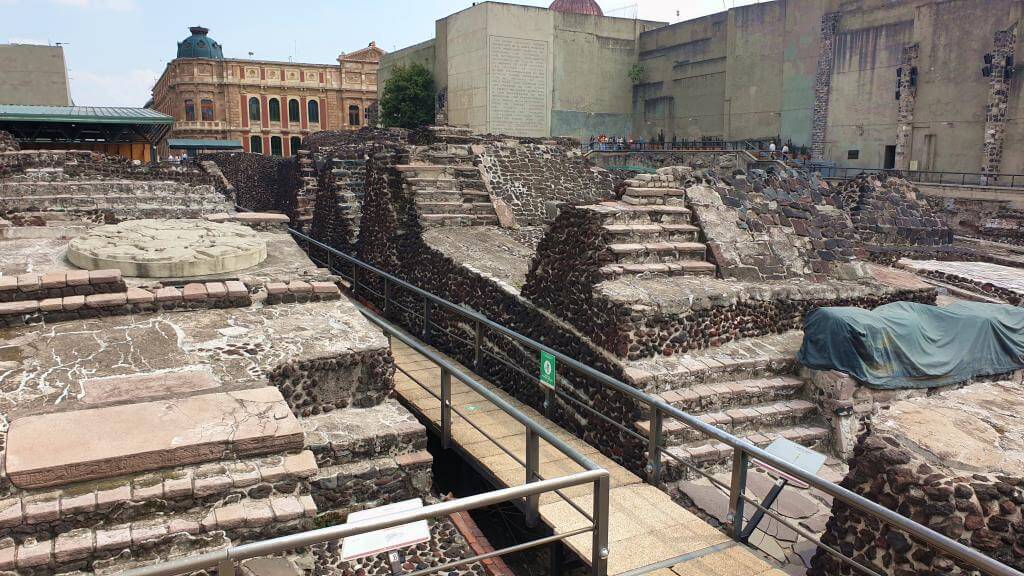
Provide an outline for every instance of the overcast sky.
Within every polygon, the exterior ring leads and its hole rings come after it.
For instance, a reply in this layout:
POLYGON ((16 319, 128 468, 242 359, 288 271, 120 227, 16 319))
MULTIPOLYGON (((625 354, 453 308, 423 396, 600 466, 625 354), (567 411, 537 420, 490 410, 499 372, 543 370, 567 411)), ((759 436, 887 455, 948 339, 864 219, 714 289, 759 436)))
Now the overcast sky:
MULTIPOLYGON (((222 44, 225 57, 262 59, 332 64, 339 54, 364 47, 372 41, 389 51, 432 38, 435 20, 473 4, 471 0, 310 0, 279 2, 228 0, 0 0, 0 43, 64 44, 73 100, 79 105, 110 106, 142 106, 149 98, 152 85, 175 54, 176 43, 189 35, 188 26, 202 25, 211 29, 210 36, 222 44)), ((751 4, 756 0, 597 0, 607 15, 674 22, 720 11, 735 5, 751 4)), ((521 4, 547 6, 551 0, 517 0, 521 4)))

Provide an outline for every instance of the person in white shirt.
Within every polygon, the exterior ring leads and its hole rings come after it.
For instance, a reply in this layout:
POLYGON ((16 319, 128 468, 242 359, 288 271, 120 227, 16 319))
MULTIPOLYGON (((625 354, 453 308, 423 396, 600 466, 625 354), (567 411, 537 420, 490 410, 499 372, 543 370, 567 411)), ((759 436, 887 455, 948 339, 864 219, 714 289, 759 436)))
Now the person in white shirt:
POLYGON ((770 158, 774 159, 776 155, 776 146, 774 142, 775 141, 771 141, 769 147, 770 158))
POLYGON ((782 156, 784 160, 788 159, 790 150, 789 149, 788 145, 784 144, 782 148, 782 156))

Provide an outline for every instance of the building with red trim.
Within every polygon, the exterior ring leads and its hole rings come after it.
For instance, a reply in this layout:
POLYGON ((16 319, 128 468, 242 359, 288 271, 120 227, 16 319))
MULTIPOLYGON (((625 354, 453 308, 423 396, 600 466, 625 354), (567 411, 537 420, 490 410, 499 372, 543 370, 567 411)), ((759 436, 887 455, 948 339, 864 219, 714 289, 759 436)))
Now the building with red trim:
POLYGON ((293 155, 304 136, 322 130, 354 130, 366 125, 366 110, 377 101, 377 75, 380 59, 384 52, 373 43, 360 50, 339 56, 336 64, 317 64, 224 58, 221 45, 208 36, 208 28, 192 27, 190 36, 178 44, 177 57, 169 62, 153 89, 152 101, 148 106, 176 119, 169 138, 190 139, 240 140, 246 151, 272 155, 293 155))

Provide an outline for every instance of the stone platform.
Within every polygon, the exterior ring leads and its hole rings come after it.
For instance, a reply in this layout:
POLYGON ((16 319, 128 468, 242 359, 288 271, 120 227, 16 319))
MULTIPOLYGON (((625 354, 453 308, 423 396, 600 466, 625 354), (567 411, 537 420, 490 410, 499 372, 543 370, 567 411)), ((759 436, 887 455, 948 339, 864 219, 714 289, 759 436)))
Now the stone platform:
POLYGON ((154 278, 179 278, 231 272, 256 266, 266 258, 266 244, 254 230, 240 224, 199 220, 132 220, 118 224, 99 226, 72 240, 68 246, 67 257, 74 264, 86 270, 117 268, 126 276, 154 278))
POLYGON ((958 288, 996 298, 1018 306, 1024 300, 1024 269, 985 262, 961 262, 930 260, 918 260, 902 259, 897 262, 897 266, 925 277, 954 286, 958 288))
MULTIPOLYGON (((287 232, 276 230, 251 230, 266 246, 266 258, 257 264, 241 270, 208 274, 187 278, 187 281, 203 282, 239 279, 251 286, 262 286, 271 281, 299 278, 319 274, 315 265, 310 261, 301 248, 287 232)), ((69 240, 60 238, 34 239, 16 239, 0 240, 0 276, 17 275, 31 272, 42 273, 55 271, 78 270, 66 257, 69 240)), ((153 279, 125 276, 126 283, 133 285, 150 284, 153 279)))
MULTIPOLYGON (((102 379, 180 376, 183 371, 203 372, 201 391, 226 391, 265 385, 269 382, 289 385, 285 392, 288 402, 306 402, 307 392, 323 383, 304 379, 297 367, 306 362, 334 362, 346 366, 334 382, 338 390, 361 390, 376 397, 386 392, 374 389, 359 359, 386 354, 387 342, 379 330, 375 330, 347 300, 301 304, 284 304, 259 308, 210 309, 152 315, 97 318, 0 330, 0 408, 6 415, 65 410, 88 399, 102 379)), ((158 397, 187 393, 181 388, 157 389, 137 383, 158 397)), ((140 392, 131 394, 138 401, 140 392)))
POLYGON ((468 269, 499 282, 517 293, 525 283, 534 249, 512 238, 508 231, 492 226, 474 226, 470 227, 447 227, 433 228, 424 232, 423 239, 428 245, 468 269))
POLYGON ((204 462, 222 458, 228 454, 240 457, 303 449, 303 433, 277 388, 263 387, 244 391, 208 394, 177 399, 31 416, 15 420, 9 428, 5 467, 12 482, 20 488, 37 488, 116 476, 149 470, 204 462))

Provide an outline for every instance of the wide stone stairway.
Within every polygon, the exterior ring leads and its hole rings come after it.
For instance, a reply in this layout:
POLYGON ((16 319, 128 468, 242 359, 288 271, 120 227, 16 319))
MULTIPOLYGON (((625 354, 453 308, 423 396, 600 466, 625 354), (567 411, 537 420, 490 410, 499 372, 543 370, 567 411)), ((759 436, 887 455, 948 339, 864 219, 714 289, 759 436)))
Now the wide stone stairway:
POLYGON ((472 144, 459 144, 439 143, 424 147, 413 148, 409 164, 397 165, 396 169, 403 175, 404 184, 411 191, 422 222, 425 227, 453 225, 498 225, 498 218, 479 170, 473 162, 472 144))

